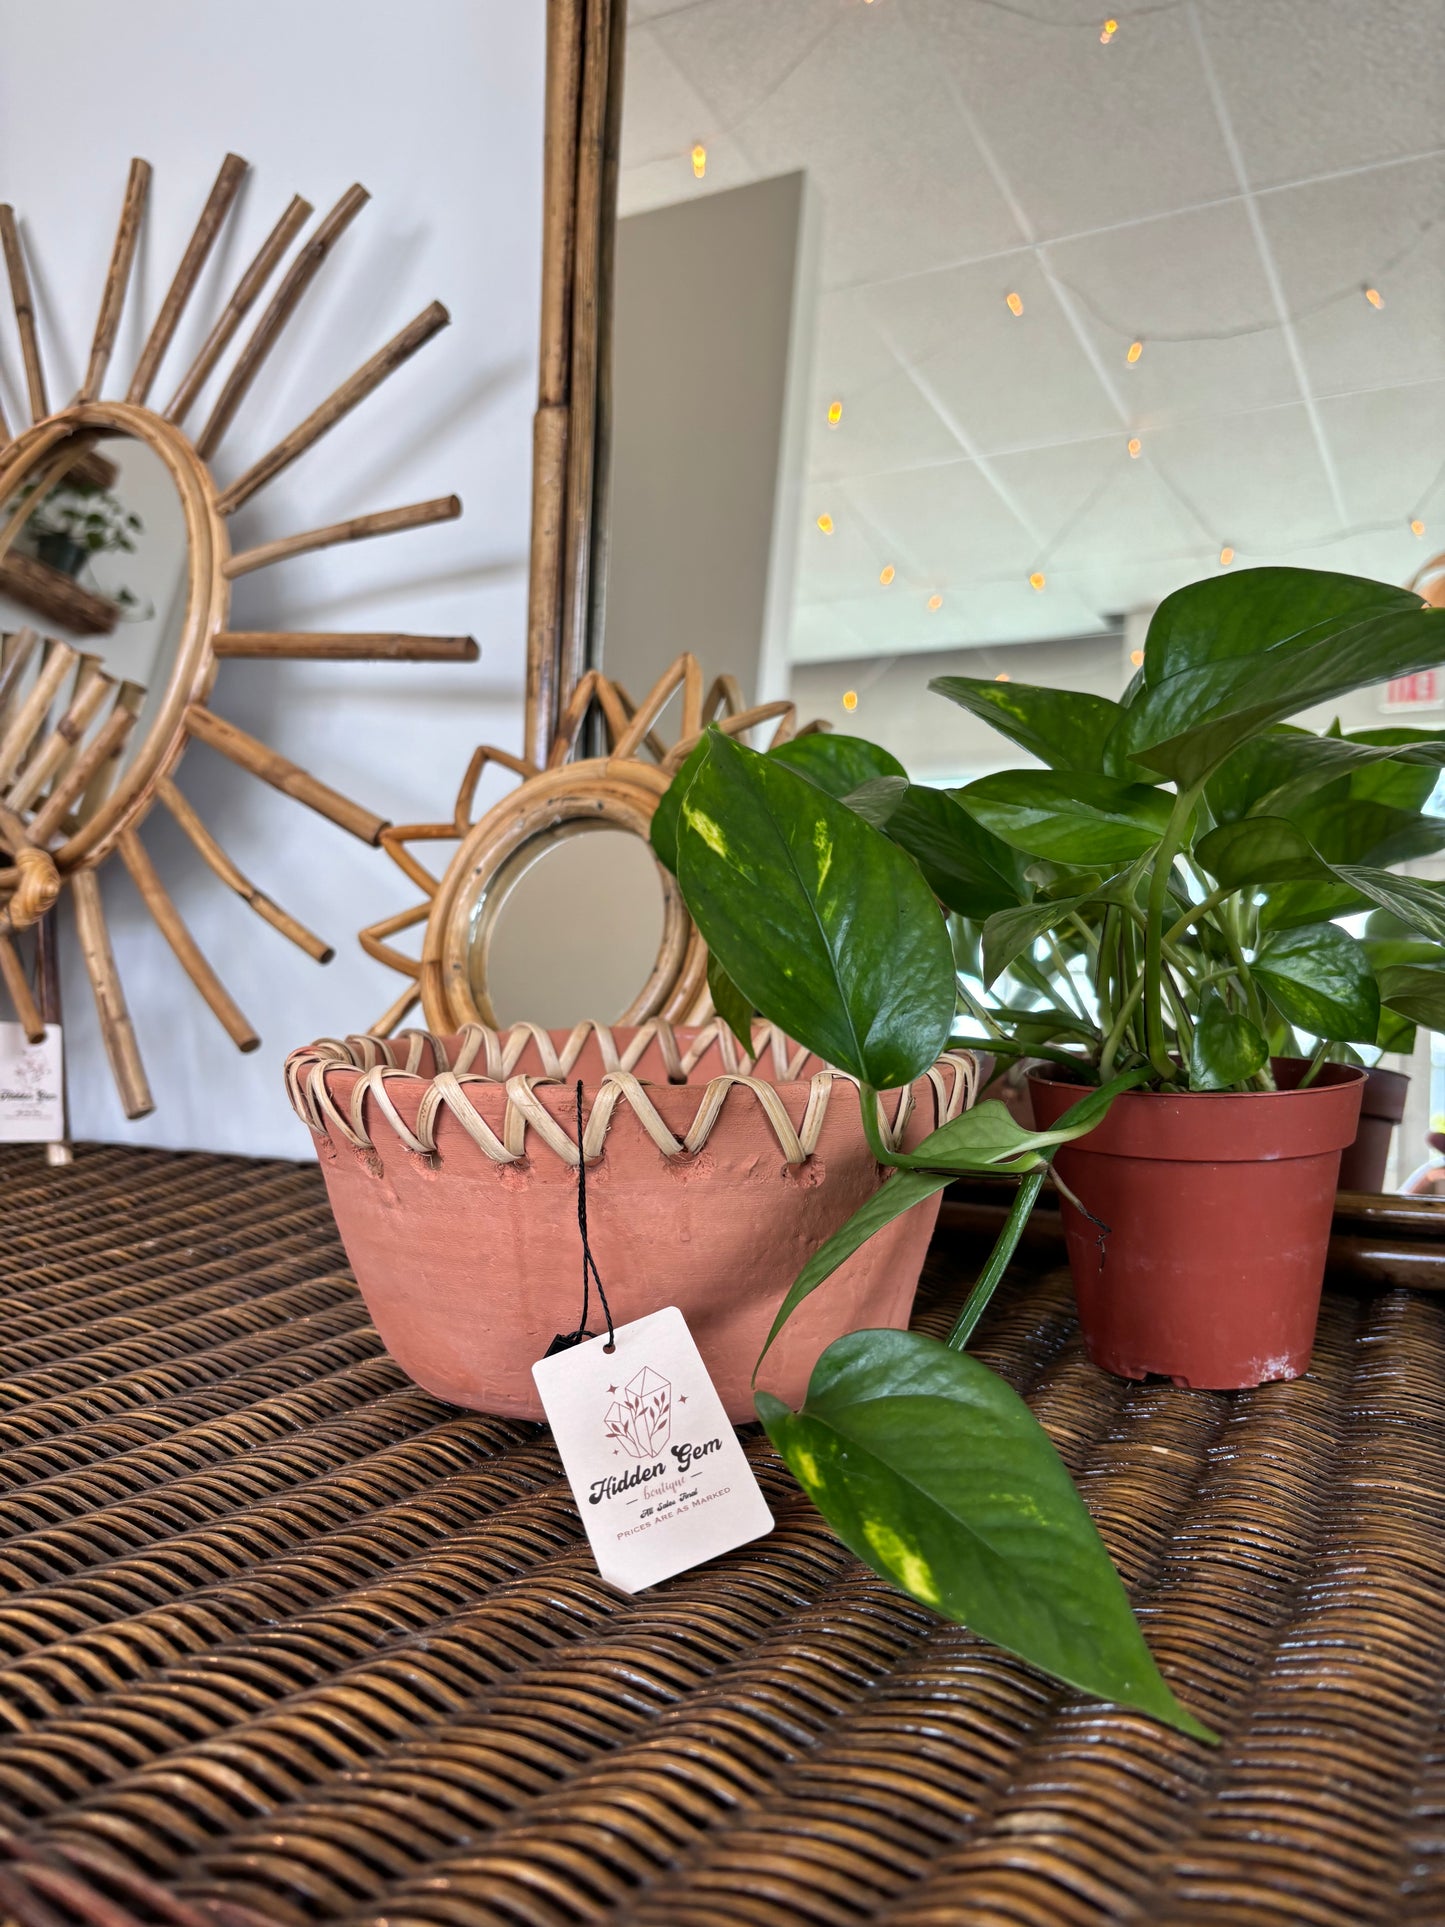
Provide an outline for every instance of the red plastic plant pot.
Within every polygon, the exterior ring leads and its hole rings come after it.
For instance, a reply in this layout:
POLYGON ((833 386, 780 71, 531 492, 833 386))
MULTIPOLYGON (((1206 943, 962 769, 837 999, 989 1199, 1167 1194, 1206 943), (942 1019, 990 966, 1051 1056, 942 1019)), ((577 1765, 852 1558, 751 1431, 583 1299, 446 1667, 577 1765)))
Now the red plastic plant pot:
MULTIPOLYGON (((1160 1374, 1184 1386, 1233 1390, 1302 1375, 1308 1368, 1319 1308, 1341 1153, 1355 1136, 1366 1073, 1355 1067, 1325 1064, 1307 1090, 1293 1089, 1305 1067, 1284 1059, 1273 1067, 1281 1089, 1268 1093, 1129 1093, 1115 1100, 1102 1126, 1056 1153, 1056 1172, 1091 1216, 1062 1199, 1062 1214, 1084 1338, 1091 1358, 1104 1369, 1132 1380, 1160 1374)), ((1030 1083, 1039 1128, 1048 1129, 1080 1094, 1077 1084, 1033 1072, 1030 1083)))
POLYGON ((1357 1134, 1342 1156, 1339 1180, 1340 1190, 1371 1193, 1383 1190, 1393 1133, 1403 1119, 1410 1081, 1407 1074, 1377 1067, 1367 1072, 1357 1134))

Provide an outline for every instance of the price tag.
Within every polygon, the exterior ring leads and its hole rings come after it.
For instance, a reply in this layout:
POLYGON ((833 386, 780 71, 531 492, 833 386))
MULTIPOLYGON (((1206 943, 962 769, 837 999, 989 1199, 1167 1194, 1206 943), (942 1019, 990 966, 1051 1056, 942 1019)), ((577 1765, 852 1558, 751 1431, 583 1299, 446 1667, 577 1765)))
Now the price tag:
POLYGON ((58 1141, 64 1137, 61 1026, 54 1024, 47 1025, 43 1041, 31 1044, 20 1024, 0 1021, 0 1143, 28 1143, 58 1141))
POLYGON ((616 1328, 611 1352, 604 1334, 548 1356, 533 1365, 533 1376, 603 1579, 632 1594, 769 1533, 773 1519, 680 1310, 670 1307, 616 1328))

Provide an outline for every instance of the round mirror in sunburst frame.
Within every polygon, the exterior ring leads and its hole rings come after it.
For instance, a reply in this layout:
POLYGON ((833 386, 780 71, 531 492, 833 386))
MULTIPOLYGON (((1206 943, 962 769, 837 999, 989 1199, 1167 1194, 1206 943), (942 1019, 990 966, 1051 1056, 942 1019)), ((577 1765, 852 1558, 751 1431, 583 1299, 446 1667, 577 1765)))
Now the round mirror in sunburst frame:
POLYGON ((449 321, 435 301, 342 382, 264 456, 227 481, 213 469, 223 439, 332 249, 370 197, 357 185, 305 236, 313 208, 296 195, 240 277, 165 406, 151 401, 164 359, 234 205, 248 163, 226 156, 121 396, 105 392, 145 214, 151 167, 132 162, 83 381, 73 400, 53 409, 43 367, 27 254, 13 208, 0 204, 0 243, 13 304, 30 425, 14 433, 0 414, 0 853, 0 972, 27 1033, 43 1031, 43 1016, 13 943, 68 886, 74 893, 77 928, 110 1062, 127 1116, 141 1117, 154 1107, 109 941, 97 871, 116 855, 193 983, 241 1050, 260 1042, 191 936, 144 849, 139 826, 157 804, 172 815, 215 875, 314 960, 327 961, 332 948, 243 877, 172 780, 188 744, 197 741, 373 845, 388 825, 209 709, 218 664, 225 659, 473 661, 477 648, 470 636, 236 630, 229 623, 232 582, 297 554, 453 519, 461 510, 455 495, 382 509, 232 553, 227 519, 311 449, 449 321), (203 392, 214 390, 208 413, 195 422, 203 392))

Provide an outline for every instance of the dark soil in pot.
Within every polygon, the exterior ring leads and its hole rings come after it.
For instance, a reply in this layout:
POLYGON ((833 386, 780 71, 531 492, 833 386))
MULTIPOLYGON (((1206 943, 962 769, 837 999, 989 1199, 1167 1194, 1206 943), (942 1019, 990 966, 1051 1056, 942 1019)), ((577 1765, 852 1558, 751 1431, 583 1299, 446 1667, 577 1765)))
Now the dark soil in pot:
POLYGON ((1367 1072, 1357 1134, 1342 1155, 1339 1182, 1340 1190, 1359 1192, 1378 1192, 1383 1189, 1393 1133, 1403 1118, 1410 1080, 1407 1074, 1375 1067, 1367 1072))
MULTIPOLYGON (((1357 1068, 1325 1064, 1307 1090, 1294 1089, 1305 1066, 1281 1059, 1273 1066, 1281 1089, 1270 1093, 1128 1093, 1116 1100, 1102 1126, 1057 1153, 1057 1174, 1099 1223, 1060 1201, 1084 1338, 1092 1360, 1106 1370, 1133 1380, 1158 1374, 1200 1389, 1236 1389, 1299 1376, 1309 1367, 1342 1152, 1355 1136, 1366 1073, 1357 1068)), ((1038 1125, 1047 1130, 1078 1096, 1078 1085, 1034 1071, 1029 1081, 1038 1125)))

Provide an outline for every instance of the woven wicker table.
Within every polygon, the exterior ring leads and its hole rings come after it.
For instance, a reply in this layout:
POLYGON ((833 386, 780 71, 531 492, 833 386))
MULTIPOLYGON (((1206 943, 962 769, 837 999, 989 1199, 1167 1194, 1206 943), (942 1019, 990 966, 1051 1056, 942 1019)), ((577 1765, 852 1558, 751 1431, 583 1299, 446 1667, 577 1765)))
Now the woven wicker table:
MULTIPOLYGON (((901 1597, 850 1560, 757 1438, 749 1448, 779 1522, 774 1535, 721 1562, 629 1600, 598 1581, 545 1431, 456 1412, 412 1388, 381 1350, 345 1269, 317 1174, 310 1167, 107 1149, 51 1172, 32 1149, 0 1151, 4 1242, 0 1470, 0 1917, 31 1927, 350 1922, 775 1927, 881 1920, 903 1927, 970 1923, 1396 1923, 1445 1921, 1445 1303, 1422 1295, 1330 1293, 1310 1378, 1231 1397, 1112 1382, 1084 1361, 1061 1275, 1011 1280, 977 1348, 1024 1390, 1078 1476, 1171 1677, 1227 1740, 1213 1753, 1135 1717, 1080 1702, 901 1597)), ((940 1331, 968 1271, 962 1251, 936 1246, 919 1322, 940 1331)))

